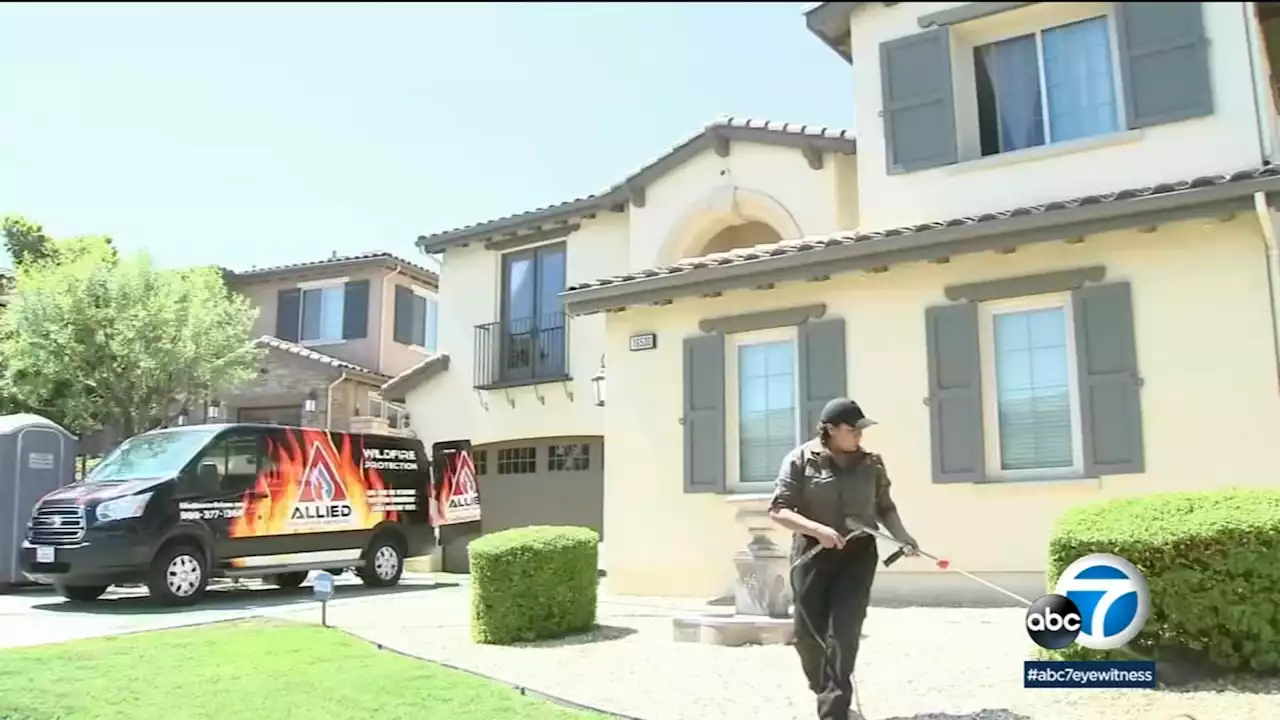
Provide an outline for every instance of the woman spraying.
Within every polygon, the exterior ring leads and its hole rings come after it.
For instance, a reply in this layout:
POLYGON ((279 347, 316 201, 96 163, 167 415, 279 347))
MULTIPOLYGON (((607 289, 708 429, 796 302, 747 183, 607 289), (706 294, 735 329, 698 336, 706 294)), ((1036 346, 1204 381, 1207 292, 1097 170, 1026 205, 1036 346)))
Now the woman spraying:
POLYGON ((852 678, 863 624, 878 560, 875 538, 865 533, 844 539, 859 527, 884 528, 913 555, 919 546, 904 528, 890 493, 890 482, 881 457, 862 448, 862 431, 875 424, 852 399, 838 398, 827 403, 821 414, 817 437, 792 450, 783 461, 771 503, 771 519, 794 533, 791 577, 795 606, 795 645, 811 690, 817 695, 818 720, 860 720, 852 678), (818 544, 825 549, 803 562, 795 562, 818 544))

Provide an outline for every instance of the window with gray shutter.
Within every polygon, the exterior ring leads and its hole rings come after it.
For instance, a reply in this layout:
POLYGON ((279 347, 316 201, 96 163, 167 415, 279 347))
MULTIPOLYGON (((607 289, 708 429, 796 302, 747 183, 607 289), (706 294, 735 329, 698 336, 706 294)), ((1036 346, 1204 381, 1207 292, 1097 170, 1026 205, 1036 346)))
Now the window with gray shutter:
POLYGON ((396 285, 394 295, 393 340, 398 343, 408 345, 412 344, 414 323, 413 312, 413 302, 414 294, 408 287, 396 285))
POLYGON ((976 482, 985 479, 985 469, 978 306, 974 302, 926 308, 926 342, 928 369, 930 426, 933 479, 934 483, 976 482))
POLYGON ((300 338, 301 298, 301 290, 297 288, 289 288, 278 291, 277 304, 276 337, 291 342, 298 342, 300 338))
POLYGON ((1208 54, 1208 41, 1204 33, 1203 2, 1176 3, 1172 2, 1116 3, 1116 28, 1119 47, 1120 69, 1128 128, 1133 129, 1213 114, 1213 97, 1208 54))
POLYGON ((845 338, 845 324, 843 318, 831 318, 823 320, 810 321, 798 326, 800 425, 797 437, 802 441, 813 436, 818 425, 821 412, 826 403, 832 399, 845 396, 847 392, 847 368, 845 338))
POLYGON ((367 337, 368 323, 370 281, 366 279, 347 282, 345 286, 345 298, 343 308, 344 313, 343 322, 343 339, 357 339, 367 337))
POLYGON ((1137 359, 1130 285, 1125 282, 1080 288, 1072 293, 1085 474, 1091 477, 1115 474, 1144 472, 1144 456, 1139 373, 1137 359))
POLYGON ((950 48, 949 29, 944 26, 882 43, 880 47, 880 67, 883 115, 888 173, 900 173, 952 164, 958 159, 950 48))
POLYGON ((716 333, 691 337, 684 339, 683 354, 684 409, 683 417, 684 445, 684 488, 686 493, 713 493, 724 492, 726 488, 726 436, 724 335, 716 333))

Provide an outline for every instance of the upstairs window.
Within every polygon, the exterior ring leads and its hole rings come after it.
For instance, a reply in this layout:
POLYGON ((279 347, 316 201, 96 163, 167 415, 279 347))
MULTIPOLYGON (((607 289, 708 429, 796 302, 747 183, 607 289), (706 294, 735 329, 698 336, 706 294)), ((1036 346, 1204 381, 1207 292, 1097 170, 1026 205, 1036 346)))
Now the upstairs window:
POLYGON ((1116 132, 1119 124, 1110 24, 1106 15, 975 47, 974 52, 975 77, 981 150, 983 156, 1116 132))
POLYGON ((395 319, 394 338, 396 342, 421 348, 430 354, 438 351, 438 303, 434 298, 417 289, 397 285, 395 292, 395 319))

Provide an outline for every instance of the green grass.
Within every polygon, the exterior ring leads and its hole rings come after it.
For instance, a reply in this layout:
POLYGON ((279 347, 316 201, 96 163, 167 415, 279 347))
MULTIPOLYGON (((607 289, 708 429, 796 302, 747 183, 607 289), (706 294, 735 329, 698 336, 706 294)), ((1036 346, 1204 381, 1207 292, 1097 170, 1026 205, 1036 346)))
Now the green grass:
POLYGON ((201 719, 274 720, 414 719, 485 720, 516 718, 523 720, 597 720, 605 716, 577 712, 522 696, 508 687, 422 661, 383 651, 338 630, 279 622, 247 621, 0 651, 0 720, 197 720, 201 719))

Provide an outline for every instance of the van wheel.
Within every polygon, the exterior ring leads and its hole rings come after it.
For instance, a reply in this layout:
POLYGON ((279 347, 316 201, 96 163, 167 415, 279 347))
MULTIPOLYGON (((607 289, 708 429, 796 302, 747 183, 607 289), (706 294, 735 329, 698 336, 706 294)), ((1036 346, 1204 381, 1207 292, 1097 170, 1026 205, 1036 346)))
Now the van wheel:
POLYGON ((373 542, 369 549, 364 567, 357 571, 364 584, 369 587, 387 587, 397 585, 404 570, 404 553, 398 541, 390 535, 384 535, 373 542))
POLYGON ((283 589, 295 589, 301 586, 308 576, 308 572, 287 572, 267 577, 267 581, 283 589))
POLYGON ((187 606, 195 604, 204 596, 208 581, 207 564, 202 551, 190 545, 175 545, 164 549, 154 557, 148 580, 148 586, 151 598, 160 604, 172 606, 187 606))
POLYGON ((77 585, 73 586, 60 584, 55 587, 60 595, 73 602, 80 602, 84 603, 93 602, 99 599, 102 594, 106 591, 108 586, 89 586, 77 585))

